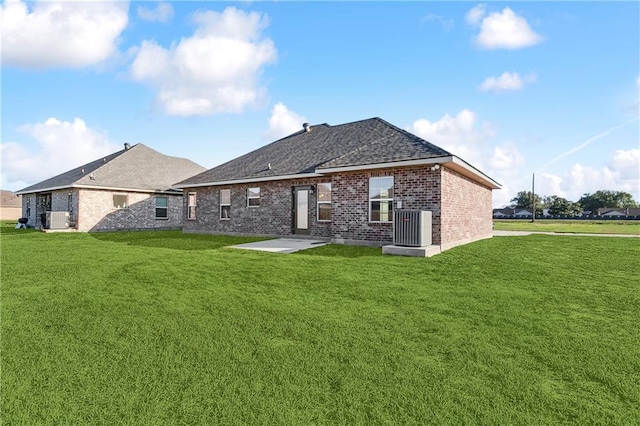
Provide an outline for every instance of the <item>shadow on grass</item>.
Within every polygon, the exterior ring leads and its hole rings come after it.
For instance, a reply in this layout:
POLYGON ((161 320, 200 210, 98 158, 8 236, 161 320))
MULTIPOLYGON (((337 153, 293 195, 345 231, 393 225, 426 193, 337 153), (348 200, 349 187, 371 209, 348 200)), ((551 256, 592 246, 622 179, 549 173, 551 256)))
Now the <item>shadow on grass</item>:
POLYGON ((134 246, 140 246, 158 248, 165 248, 177 250, 210 250, 219 249, 227 246, 265 240, 269 238, 197 234, 186 234, 178 230, 172 230, 170 231, 129 231, 111 232, 89 233, 94 238, 101 241, 119 243, 134 246))

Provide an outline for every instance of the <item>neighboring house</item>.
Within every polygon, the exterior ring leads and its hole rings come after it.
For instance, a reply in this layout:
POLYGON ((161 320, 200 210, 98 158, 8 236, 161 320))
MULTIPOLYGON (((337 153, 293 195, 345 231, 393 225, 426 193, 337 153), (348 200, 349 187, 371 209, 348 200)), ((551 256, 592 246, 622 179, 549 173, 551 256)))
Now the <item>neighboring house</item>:
POLYGON ((21 196, 15 194, 11 191, 5 190, 0 190, 0 220, 16 220, 21 217, 22 211, 21 196))
POLYGON ((517 218, 532 218, 532 210, 530 209, 514 209, 514 213, 513 216, 517 218))
POLYGON ((493 217, 496 218, 512 217, 515 213, 515 209, 511 208, 504 208, 500 209, 493 209, 493 217))
POLYGON ((614 217, 623 217, 636 216, 640 216, 640 208, 598 208, 597 212, 597 216, 614 217))
POLYGON ((127 229, 163 229, 180 228, 182 224, 182 192, 171 187, 173 183, 202 172, 205 168, 187 159, 166 156, 142 144, 131 146, 125 143, 125 149, 99 159, 18 191, 22 196, 22 206, 23 216, 29 219, 28 225, 41 229, 50 227, 52 218, 57 218, 55 227, 60 227, 59 218, 67 216, 66 222, 69 227, 82 231, 122 230, 127 229), (55 212, 49 215, 50 222, 46 223, 48 212, 55 212))
POLYGON ((373 118, 334 126, 323 124, 312 127, 305 123, 302 130, 219 166, 180 182, 173 186, 183 189, 185 201, 184 232, 278 236, 304 235, 328 239, 335 243, 382 245, 393 242, 393 211, 398 208, 432 211, 432 244, 444 249, 492 236, 492 190, 501 188, 494 180, 456 156, 379 118, 373 118))

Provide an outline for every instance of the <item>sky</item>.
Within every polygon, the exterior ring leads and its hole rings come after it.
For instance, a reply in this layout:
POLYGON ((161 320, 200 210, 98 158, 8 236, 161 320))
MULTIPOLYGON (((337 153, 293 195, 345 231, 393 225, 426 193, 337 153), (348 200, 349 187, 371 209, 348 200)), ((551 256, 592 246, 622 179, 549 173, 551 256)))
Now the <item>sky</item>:
POLYGON ((124 148, 123 143, 142 143, 164 154, 188 158, 209 169, 301 129, 302 122, 336 125, 377 116, 434 143, 475 166, 503 186, 493 193, 493 207, 507 206, 518 191, 530 191, 534 172, 536 194, 561 196, 575 202, 584 194, 603 189, 629 192, 640 202, 640 2, 203 2, 128 2, 124 1, 74 2, 4 0, 1 7, 1 189, 17 190, 124 148))

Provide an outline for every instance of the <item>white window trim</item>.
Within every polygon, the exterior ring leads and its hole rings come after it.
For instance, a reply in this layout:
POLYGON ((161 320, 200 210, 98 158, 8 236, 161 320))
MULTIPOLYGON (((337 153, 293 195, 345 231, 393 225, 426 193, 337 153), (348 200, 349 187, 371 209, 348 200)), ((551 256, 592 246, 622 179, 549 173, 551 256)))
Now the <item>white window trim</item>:
POLYGON ((157 220, 168 220, 169 218, 169 197, 165 196, 156 196, 154 201, 155 203, 155 210, 154 212, 156 221, 157 220), (158 198, 165 198, 167 201, 167 206, 165 207, 159 207, 157 206, 157 202, 158 198), (166 211, 166 217, 159 217, 157 214, 158 208, 167 210, 166 211))
MULTIPOLYGON (((392 197, 390 198, 379 198, 375 199, 369 198, 368 201, 368 207, 369 213, 368 218, 370 223, 390 224, 393 223, 393 202, 394 198, 392 197), (390 220, 386 221, 379 220, 377 221, 372 220, 372 201, 381 202, 391 202, 392 208, 390 218, 390 220)), ((378 176, 376 177, 369 177, 369 191, 370 189, 372 180, 377 179, 393 178, 392 192, 395 185, 395 180, 393 176, 378 176)))
POLYGON ((225 217, 227 218, 222 217, 222 215, 223 207, 228 206, 230 212, 231 202, 231 189, 221 189, 219 195, 220 199, 219 214, 219 219, 222 220, 230 220, 230 217, 225 217), (223 203, 222 199, 223 199, 222 195, 223 191, 228 191, 229 195, 229 202, 227 203, 223 203))
POLYGON ((261 203, 261 188, 259 187, 249 187, 251 188, 247 188, 247 207, 250 208, 256 208, 260 207, 261 203), (257 196, 251 196, 250 194, 250 190, 253 189, 257 189, 259 195, 257 196), (250 200, 252 199, 257 199, 258 201, 258 205, 253 205, 255 206, 250 205, 250 200))
MULTIPOLYGON (((324 223, 330 223, 332 220, 332 218, 328 220, 324 219, 320 219, 320 205, 323 204, 328 204, 330 207, 332 203, 332 200, 326 201, 320 201, 319 197, 320 193, 321 192, 317 189, 316 190, 317 196, 317 205, 316 214, 317 222, 324 223)), ((331 198, 333 197, 332 190, 331 182, 321 182, 317 185, 318 189, 320 185, 323 184, 329 185, 329 191, 331 198)), ((331 210, 331 218, 333 212, 331 210)))
POLYGON ((189 192, 187 195, 187 220, 196 220, 197 214, 196 216, 197 197, 197 193, 195 192, 189 192), (193 195, 194 200, 194 204, 189 204, 191 199, 191 195, 193 195), (192 218, 190 214, 191 210, 191 207, 193 207, 193 210, 194 214, 192 218))

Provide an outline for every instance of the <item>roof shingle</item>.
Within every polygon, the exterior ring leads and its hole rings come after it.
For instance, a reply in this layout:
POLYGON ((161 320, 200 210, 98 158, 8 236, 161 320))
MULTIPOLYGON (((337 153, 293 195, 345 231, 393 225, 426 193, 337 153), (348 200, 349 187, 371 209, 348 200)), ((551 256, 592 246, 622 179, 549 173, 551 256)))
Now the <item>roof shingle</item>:
POLYGON ((74 186, 83 186, 127 189, 149 191, 165 191, 170 189, 174 183, 201 172, 205 170, 205 168, 187 159, 164 155, 142 144, 136 144, 130 148, 122 150, 22 189, 18 193, 30 193, 59 188, 64 188, 74 186))
POLYGON ((189 178, 177 184, 181 186, 247 179, 266 178, 311 173, 327 168, 353 166, 400 161, 424 159, 450 156, 450 153, 377 117, 369 119, 333 126, 322 124, 311 126, 310 131, 301 130, 295 133, 221 165, 189 178))

